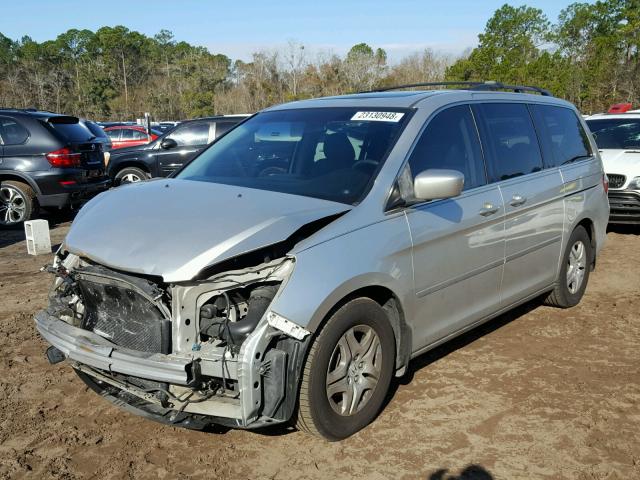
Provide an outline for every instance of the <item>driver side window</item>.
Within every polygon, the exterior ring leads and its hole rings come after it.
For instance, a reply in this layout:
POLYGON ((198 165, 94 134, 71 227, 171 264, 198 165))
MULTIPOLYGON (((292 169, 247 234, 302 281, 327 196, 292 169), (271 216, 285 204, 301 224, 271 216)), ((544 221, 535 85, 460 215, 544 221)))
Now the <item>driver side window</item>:
POLYGON ((464 176, 464 190, 486 185, 486 176, 480 143, 472 114, 469 105, 463 105, 449 108, 437 114, 429 123, 420 137, 409 159, 409 166, 413 177, 427 169, 447 169, 460 171, 464 176))

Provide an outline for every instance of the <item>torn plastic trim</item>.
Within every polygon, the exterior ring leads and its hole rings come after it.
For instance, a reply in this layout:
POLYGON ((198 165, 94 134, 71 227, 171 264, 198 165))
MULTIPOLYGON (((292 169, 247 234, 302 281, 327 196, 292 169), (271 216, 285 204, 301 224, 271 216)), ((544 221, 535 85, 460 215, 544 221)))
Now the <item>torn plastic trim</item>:
POLYGON ((302 341, 306 336, 311 334, 311 332, 273 311, 269 311, 267 314, 267 321, 270 326, 280 331, 297 340, 302 341))
MULTIPOLYGON (((207 344, 199 341, 201 322, 200 313, 203 306, 213 298, 239 288, 244 288, 256 284, 277 284, 277 290, 271 303, 280 295, 294 268, 295 260, 291 257, 284 257, 263 264, 250 267, 244 269, 220 273, 204 281, 181 284, 175 284, 171 286, 173 334, 172 343, 174 352, 189 352, 202 348, 203 352, 207 350, 207 344)), ((264 320, 264 313, 256 323, 256 329, 264 320)), ((268 307, 265 307, 265 314, 268 307)))

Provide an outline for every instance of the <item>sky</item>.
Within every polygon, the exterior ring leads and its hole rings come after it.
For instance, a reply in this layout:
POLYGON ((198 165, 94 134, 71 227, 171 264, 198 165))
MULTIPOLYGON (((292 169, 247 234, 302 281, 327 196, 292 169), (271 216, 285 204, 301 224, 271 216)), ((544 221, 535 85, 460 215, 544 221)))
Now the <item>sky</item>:
MULTIPOLYGON (((451 1, 417 0, 324 0, 320 1, 244 0, 237 1, 201 0, 107 0, 102 3, 72 0, 4 0, 0 13, 0 33, 15 40, 27 35, 37 41, 48 40, 71 28, 96 30, 102 26, 122 25, 150 36, 163 29, 173 31, 176 40, 207 47, 212 53, 222 53, 234 59, 249 60, 252 52, 282 48, 291 40, 303 44, 308 52, 345 54, 353 44, 364 42, 375 48, 384 48, 392 62, 408 54, 429 47, 447 54, 458 54, 477 44, 477 35, 482 32, 488 19, 506 0, 455 0, 451 1)), ((542 9, 551 21, 555 21, 560 11, 574 0, 527 0, 526 5, 542 9)), ((515 1, 510 4, 517 6, 526 2, 515 1)))

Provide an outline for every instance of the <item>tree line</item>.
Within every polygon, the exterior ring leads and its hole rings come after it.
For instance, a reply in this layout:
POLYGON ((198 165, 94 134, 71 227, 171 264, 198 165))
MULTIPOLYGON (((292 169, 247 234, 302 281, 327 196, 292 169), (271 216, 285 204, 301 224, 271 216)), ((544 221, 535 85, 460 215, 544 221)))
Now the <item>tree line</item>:
POLYGON ((151 37, 122 26, 102 27, 96 31, 71 29, 54 39, 39 43, 27 36, 15 41, 0 33, 0 106, 41 109, 68 113, 99 120, 140 118, 146 110, 157 119, 181 119, 214 114, 253 112, 274 104, 299 99, 369 90, 392 85, 421 82, 495 80, 507 83, 538 85, 572 102, 586 113, 604 110, 613 102, 640 102, 640 0, 604 0, 593 3, 574 3, 565 8, 553 24, 540 9, 505 4, 495 12, 478 38, 478 45, 456 58, 429 48, 407 56, 394 63, 389 62, 385 50, 362 43, 355 45, 344 56, 323 52, 311 54, 302 43, 290 40, 284 49, 255 52, 250 61, 233 61, 228 57, 175 39, 171 31, 163 30, 151 37))

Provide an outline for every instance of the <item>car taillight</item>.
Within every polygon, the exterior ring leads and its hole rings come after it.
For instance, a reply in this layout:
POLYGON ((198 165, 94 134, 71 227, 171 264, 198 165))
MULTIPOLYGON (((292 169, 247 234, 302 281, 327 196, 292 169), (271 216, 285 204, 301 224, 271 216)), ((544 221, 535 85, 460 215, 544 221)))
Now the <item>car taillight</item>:
POLYGON ((608 193, 609 187, 609 183, 608 178, 606 174, 604 174, 603 177, 603 185, 605 193, 608 193))
POLYGON ((53 167, 65 168, 66 167, 79 167, 81 164, 81 154, 72 152, 69 148, 63 146, 63 148, 56 150, 46 154, 46 158, 53 167))

